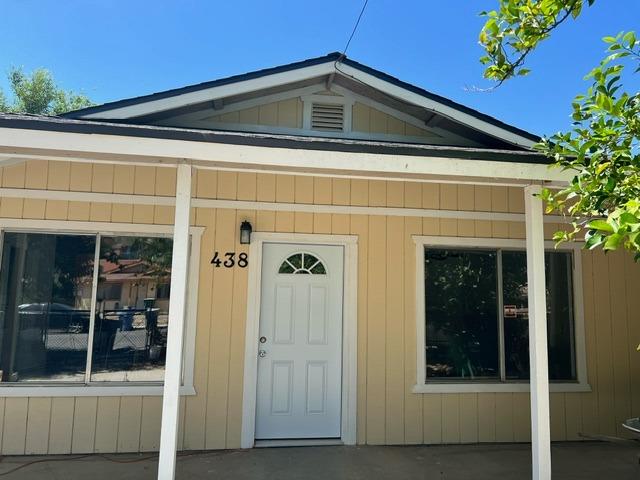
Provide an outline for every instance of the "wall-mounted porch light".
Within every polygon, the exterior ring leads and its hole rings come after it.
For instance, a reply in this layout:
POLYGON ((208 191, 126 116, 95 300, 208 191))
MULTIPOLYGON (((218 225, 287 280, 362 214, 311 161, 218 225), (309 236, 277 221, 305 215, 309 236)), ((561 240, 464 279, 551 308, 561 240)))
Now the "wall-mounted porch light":
POLYGON ((240 230, 240 244, 250 244, 251 235, 252 231, 252 225, 246 220, 241 223, 240 230))

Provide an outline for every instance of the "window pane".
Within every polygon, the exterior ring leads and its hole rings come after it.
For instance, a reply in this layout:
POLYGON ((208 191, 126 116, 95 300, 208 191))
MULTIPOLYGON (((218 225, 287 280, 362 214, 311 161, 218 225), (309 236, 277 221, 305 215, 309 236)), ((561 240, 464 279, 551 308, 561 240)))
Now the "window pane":
POLYGON ((91 381, 162 381, 164 376, 169 301, 168 296, 172 250, 172 240, 166 238, 121 236, 117 237, 101 236, 100 253, 100 271, 98 283, 91 381), (114 298, 113 292, 119 292, 119 298, 114 298))
POLYGON ((506 379, 529 379, 528 319, 527 274, 526 256, 525 252, 502 251, 503 277, 503 290, 505 350, 506 379))
POLYGON ((435 249, 429 248, 425 253, 426 356, 427 357, 427 378, 459 378, 474 379, 499 377, 499 356, 498 351, 496 253, 487 251, 435 249))
MULTIPOLYGON (((549 374, 550 380, 572 380, 576 378, 575 372, 572 297, 571 254, 566 252, 545 252, 545 263, 547 311, 549 374)), ((528 316, 526 252, 503 251, 503 271, 505 350, 506 375, 508 379, 529 379, 528 316)))
POLYGON ((78 382, 84 381, 86 365, 95 240, 94 236, 62 235, 6 232, 4 237, 0 278, 0 361, 2 382, 43 381, 78 382))

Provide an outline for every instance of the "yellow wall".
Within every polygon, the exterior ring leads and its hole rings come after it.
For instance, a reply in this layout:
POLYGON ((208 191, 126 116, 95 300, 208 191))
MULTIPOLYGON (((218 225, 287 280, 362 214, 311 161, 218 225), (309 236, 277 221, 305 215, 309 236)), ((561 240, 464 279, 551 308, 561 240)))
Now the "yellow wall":
POLYGON ((302 128, 302 117, 303 103, 300 98, 292 98, 294 99, 283 100, 220 115, 216 115, 202 119, 200 122, 212 121, 226 123, 283 127, 292 128, 302 128))
MULTIPOLYGON (((208 121, 235 124, 239 124, 282 127, 291 128, 302 128, 303 103, 300 98, 280 101, 220 115, 216 115, 202 119, 199 123, 208 121)), ((353 104, 352 119, 352 132, 396 135, 414 137, 425 137, 425 141, 430 137, 436 137, 436 135, 426 130, 415 126, 372 107, 357 102, 353 104)))
MULTIPOLYGON (((192 218, 196 225, 205 226, 200 272, 194 382, 198 394, 183 401, 181 413, 180 449, 238 448, 240 443, 243 364, 247 285, 247 269, 216 269, 209 263, 211 251, 248 251, 238 243, 238 226, 243 219, 249 219, 257 231, 351 234, 359 236, 358 309, 358 443, 393 444, 527 441, 529 437, 528 394, 414 394, 416 354, 415 327, 415 249, 411 234, 481 237, 524 238, 524 227, 522 223, 337 214, 254 211, 196 208, 192 218)), ((583 253, 585 312, 588 377, 594 392, 551 394, 552 432, 553 440, 578 439, 578 432, 621 435, 620 421, 640 412, 640 354, 634 351, 640 340, 640 297, 636 293, 640 284, 640 268, 623 253, 583 253)), ((158 449, 161 402, 159 397, 0 398, 1 454, 136 451, 158 449)), ((199 171, 195 180, 196 197, 338 205, 377 206, 506 212, 523 212, 521 189, 320 178, 266 174, 199 171)), ((0 170, 2 187, 166 195, 174 194, 175 171, 165 168, 114 166, 56 162, 31 162, 0 170)), ((172 220, 172 207, 0 198, 0 217, 170 224, 172 220)), ((548 224, 548 236, 557 227, 548 224)))
POLYGON ((436 137, 436 135, 424 129, 415 126, 383 112, 372 107, 357 102, 353 105, 352 118, 352 130, 355 132, 397 135, 403 135, 416 137, 436 137))

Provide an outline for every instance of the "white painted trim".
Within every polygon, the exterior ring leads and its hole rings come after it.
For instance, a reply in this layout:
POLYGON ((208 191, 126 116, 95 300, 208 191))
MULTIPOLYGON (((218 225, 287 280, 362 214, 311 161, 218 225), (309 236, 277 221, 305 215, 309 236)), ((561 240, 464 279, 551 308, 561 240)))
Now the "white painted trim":
POLYGON ((340 439, 327 439, 321 438, 319 439, 303 439, 281 440, 256 440, 254 444, 254 448, 290 447, 320 446, 334 446, 345 445, 340 439))
MULTIPOLYGON (((412 235, 412 239, 417 245, 428 246, 439 246, 467 248, 519 249, 524 251, 526 247, 526 240, 522 239, 508 239, 475 237, 428 236, 412 235)), ((579 242, 567 242, 560 244, 556 247, 556 243, 552 241, 544 241, 545 250, 562 250, 567 251, 580 250, 583 244, 579 242)))
POLYGON ((231 83, 165 98, 94 113, 89 113, 80 117, 90 119, 125 119, 154 113, 208 101, 218 98, 233 96, 305 80, 330 74, 335 71, 333 60, 325 63, 274 74, 253 79, 231 83))
MULTIPOLYGON (((412 238, 416 246, 416 344, 417 351, 416 376, 416 384, 411 391, 415 393, 460 393, 501 392, 521 392, 530 391, 529 382, 438 382, 426 382, 426 360, 425 341, 426 329, 424 252, 426 247, 517 249, 522 251, 526 251, 526 240, 464 237, 429 236, 413 235, 412 238)), ((544 249, 551 251, 556 250, 573 252, 573 276, 574 336, 576 363, 576 382, 559 382, 550 383, 550 391, 555 392, 590 392, 591 388, 588 382, 582 283, 582 244, 578 242, 567 242, 556 247, 553 241, 544 241, 544 249)))
POLYGON ((431 132, 430 128, 426 126, 425 122, 417 118, 388 106, 381 103, 369 97, 365 97, 339 85, 333 85, 332 90, 343 95, 351 98, 353 103, 359 103, 378 110, 384 113, 423 130, 431 132))
MULTIPOLYGON (((313 131, 311 128, 311 118, 312 106, 311 102, 303 102, 302 123, 302 130, 311 134, 313 131)), ((301 131, 297 129, 290 129, 292 133, 295 131, 299 133, 301 131)), ((283 130, 281 133, 285 133, 283 130)), ((279 127, 274 127, 277 128, 279 127)))
POLYGON ((3 145, 0 142, 0 160, 12 157, 16 160, 9 165, 11 165, 23 163, 30 160, 39 160, 60 161, 76 163, 107 164, 105 165, 124 164, 135 166, 148 166, 152 165, 161 168, 175 168, 176 162, 171 162, 163 161, 159 159, 145 158, 140 157, 136 158, 120 159, 126 161, 121 161, 113 159, 102 159, 97 156, 92 154, 83 156, 82 154, 74 155, 69 155, 59 152, 47 154, 46 156, 39 153, 18 153, 10 155, 2 152, 3 145))
POLYGON ((179 391, 182 380, 183 346, 185 331, 187 298, 189 298, 188 291, 190 244, 190 237, 189 233, 190 221, 192 177, 192 167, 187 164, 179 164, 177 168, 176 189, 176 202, 174 222, 168 330, 163 394, 159 456, 158 465, 158 480, 174 480, 178 439, 180 396, 179 391))
MULTIPOLYGON (((430 152, 430 156, 402 155, 254 146, 232 144, 97 134, 86 134, 10 128, 0 128, 0 150, 9 150, 13 153, 29 153, 34 158, 49 159, 50 155, 63 154, 71 158, 79 156, 90 160, 93 156, 102 162, 123 163, 138 161, 175 165, 187 157, 195 166, 223 166, 241 168, 276 169, 338 174, 348 172, 360 175, 403 176, 442 175, 446 176, 486 178, 496 182, 502 180, 513 182, 520 180, 557 182, 566 183, 573 178, 571 172, 552 169, 543 164, 461 159, 440 157, 430 152)), ((423 145, 412 145, 419 150, 423 145)), ((308 138, 311 143, 319 140, 308 138)), ((375 146, 377 142, 368 142, 375 146)))
POLYGON ((311 129, 311 102, 303 102, 303 127, 299 128, 243 123, 237 123, 213 121, 207 123, 207 127, 221 131, 274 134, 300 136, 322 138, 343 139, 413 144, 427 146, 456 146, 461 147, 477 145, 470 142, 464 142, 453 139, 445 139, 440 135, 435 137, 364 132, 346 129, 349 125, 348 120, 352 126, 352 110, 345 108, 344 115, 344 122, 345 130, 341 132, 335 132, 311 129), (351 119, 346 118, 349 114, 351 119))
POLYGON ((529 323, 529 344, 531 399, 532 480, 551 480, 551 449, 549 388, 546 291, 545 272, 545 251, 543 213, 543 201, 540 196, 541 185, 532 185, 524 188, 526 224, 526 245, 529 323))
POLYGON ((438 113, 453 120, 467 125, 478 130, 511 143, 529 148, 535 143, 527 138, 482 120, 472 115, 465 113, 419 94, 398 86, 355 68, 340 62, 338 69, 340 73, 347 75, 372 87, 388 94, 393 97, 438 113))
POLYGON ((352 98, 348 95, 332 95, 310 94, 311 95, 306 95, 301 98, 303 102, 316 103, 327 103, 339 105, 351 105, 354 103, 352 98))
POLYGON ((434 134, 437 137, 428 137, 401 135, 383 135, 365 132, 354 133, 353 138, 374 139, 383 139, 387 136, 389 140, 407 141, 426 144, 443 145, 474 146, 481 147, 481 144, 472 140, 440 128, 428 126, 424 121, 404 112, 398 110, 381 103, 369 97, 363 96, 338 85, 334 85, 333 90, 353 98, 354 103, 357 102, 380 111, 427 132, 434 134))
POLYGON ((92 281, 90 304, 91 308, 89 318, 89 326, 87 344, 87 349, 85 365, 85 378, 84 382, 88 385, 91 381, 91 375, 93 360, 93 352, 95 329, 95 323, 97 304, 97 290, 99 281, 100 265, 100 257, 101 235, 99 232, 95 237, 94 257, 92 281))
MULTIPOLYGON (((14 229, 39 231, 40 230, 49 230, 61 232, 100 233, 104 235, 115 234, 123 234, 139 235, 141 234, 161 236, 170 236, 173 232, 173 225, 167 225, 128 223, 81 221, 55 220, 22 219, 8 218, 0 218, 0 228, 4 230, 14 229)), ((190 233, 195 236, 200 235, 204 232, 204 227, 196 226, 190 226, 190 233)))
MULTIPOLYGON (((163 388, 161 382, 114 382, 107 385, 103 382, 95 382, 87 384, 35 383, 23 384, 0 385, 0 397, 65 397, 88 396, 162 396, 163 388)), ((127 235, 172 236, 173 225, 156 225, 150 224, 45 220, 18 219, 0 218, 0 234, 11 231, 56 232, 113 235, 123 234, 127 235)), ((189 283, 190 287, 186 326, 183 377, 179 395, 195 395, 195 390, 193 385, 195 356, 195 343, 197 316, 197 290, 199 278, 199 266, 201 243, 204 227, 190 226, 191 252, 189 262, 189 283)), ((0 254, 3 247, 0 241, 0 254)))
POLYGON ((258 338, 260 314, 262 263, 262 255, 264 243, 291 243, 337 245, 344 247, 344 296, 343 321, 342 410, 341 441, 347 445, 354 445, 356 441, 357 387, 357 263, 358 250, 357 236, 349 235, 337 235, 257 232, 252 235, 249 251, 250 259, 248 277, 248 297, 245 342, 242 427, 241 436, 241 448, 253 448, 255 440, 255 428, 258 338))
POLYGON ((73 191, 49 190, 11 188, 0 188, 0 197, 13 198, 28 198, 52 200, 63 201, 72 201, 102 203, 154 205, 165 206, 175 206, 175 197, 151 195, 126 194, 73 191))
MULTIPOLYGON (((151 384, 136 383, 133 385, 128 385, 121 383, 104 386, 96 382, 88 385, 80 384, 59 384, 46 385, 42 384, 36 385, 20 385, 4 386, 0 387, 0 398, 25 397, 99 397, 146 396, 163 396, 163 386, 160 384, 151 384)), ((180 396, 192 396, 196 395, 196 391, 193 385, 180 386, 180 396)))
MULTIPOLYGON (((191 203, 193 208, 223 208, 228 209, 278 211, 317 213, 390 216, 432 218, 441 218, 465 220, 482 220, 493 221, 524 222, 524 214, 514 213, 410 208, 396 207, 376 207, 362 206, 267 202, 194 198, 191 203)), ((156 205, 172 206, 176 203, 172 197, 103 193, 81 192, 4 188, 0 188, 0 197, 15 198, 32 198, 37 199, 94 202, 102 203, 156 205)), ((544 222, 557 223, 564 223, 568 221, 565 217, 554 215, 545 215, 544 222)))
MULTIPOLYGON (((472 382, 466 383, 430 383, 426 384, 421 384, 415 385, 412 389, 412 393, 423 394, 438 394, 461 393, 521 393, 530 392, 530 387, 529 383, 500 382, 488 383, 476 383, 472 382)), ((560 393, 584 393, 592 391, 590 385, 578 383, 550 383, 550 391, 560 393)))
POLYGON ((426 310, 425 287, 425 244, 423 241, 430 237, 422 237, 412 236, 416 246, 416 281, 415 285, 416 291, 416 368, 416 385, 421 386, 426 385, 426 310))
POLYGON ((170 126, 175 126, 179 124, 185 124, 193 122, 207 122, 207 119, 211 117, 225 114, 286 100, 292 99, 322 91, 324 87, 324 83, 318 83, 309 86, 285 91, 226 104, 221 108, 217 110, 213 109, 207 109, 180 115, 159 121, 158 124, 166 124, 170 126))

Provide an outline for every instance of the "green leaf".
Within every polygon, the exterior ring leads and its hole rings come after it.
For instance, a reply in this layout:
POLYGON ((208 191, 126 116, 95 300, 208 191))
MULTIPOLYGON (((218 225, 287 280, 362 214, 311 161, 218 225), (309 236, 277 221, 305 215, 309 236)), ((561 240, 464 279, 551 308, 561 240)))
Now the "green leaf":
POLYGON ((622 41, 627 44, 630 48, 633 48, 634 44, 635 44, 636 40, 635 32, 631 31, 629 31, 623 36, 622 41))
POLYGON ((606 238, 603 249, 606 250, 616 250, 619 246, 624 237, 624 236, 618 233, 615 233, 606 238))
POLYGON ((597 233, 590 236, 586 234, 585 239, 585 248, 589 249, 593 249, 599 246, 603 243, 605 239, 604 238, 601 234, 597 233))
POLYGON ((587 227, 591 229, 612 233, 614 232, 614 228, 608 223, 605 220, 597 219, 589 222, 588 221, 587 227))

